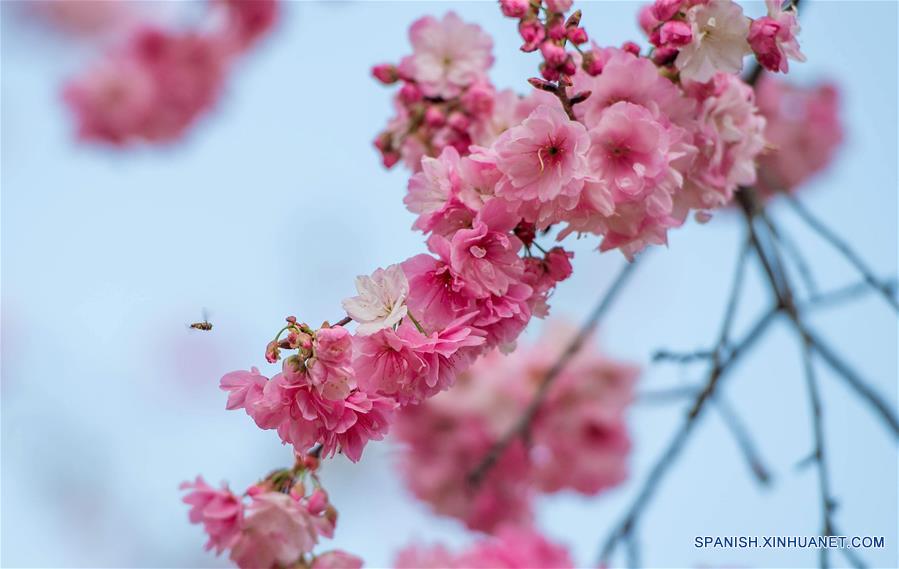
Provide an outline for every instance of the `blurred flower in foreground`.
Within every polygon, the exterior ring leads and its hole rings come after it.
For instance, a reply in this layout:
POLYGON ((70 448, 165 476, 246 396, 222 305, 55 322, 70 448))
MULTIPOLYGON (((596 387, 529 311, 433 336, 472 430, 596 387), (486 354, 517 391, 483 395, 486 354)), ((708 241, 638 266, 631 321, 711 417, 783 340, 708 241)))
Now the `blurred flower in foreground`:
POLYGON ((568 489, 592 496, 625 480, 630 443, 624 418, 638 373, 636 367, 612 361, 594 349, 585 348, 574 357, 554 383, 530 430, 530 450, 518 441, 512 444, 477 488, 469 481, 469 473, 520 417, 540 382, 562 351, 573 330, 553 322, 540 341, 506 356, 494 350, 458 379, 455 388, 399 412, 395 428, 398 439, 409 448, 402 458, 406 481, 413 493, 441 514, 461 519, 472 529, 491 532, 507 524, 525 525, 530 521, 533 499, 538 492, 548 493, 568 489))

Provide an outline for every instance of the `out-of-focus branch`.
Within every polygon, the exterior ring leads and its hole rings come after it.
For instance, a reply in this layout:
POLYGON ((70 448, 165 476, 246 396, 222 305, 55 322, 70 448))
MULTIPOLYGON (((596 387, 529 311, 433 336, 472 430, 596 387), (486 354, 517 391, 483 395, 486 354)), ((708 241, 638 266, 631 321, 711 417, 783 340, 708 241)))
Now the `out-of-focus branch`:
MULTIPOLYGON (((801 308, 805 311, 836 306, 852 301, 874 290, 866 280, 834 289, 829 291, 821 292, 811 297, 803 303, 801 308)), ((884 282, 889 288, 892 294, 895 294, 897 290, 897 279, 893 277, 888 279, 884 282)))
POLYGON ((719 393, 714 400, 715 406, 735 440, 749 467, 750 471, 760 485, 767 486, 771 483, 771 475, 760 454, 749 432, 736 412, 719 393))
POLYGON ((595 329, 601 319, 610 308, 639 261, 639 257, 624 265, 610 287, 603 295, 587 319, 567 346, 561 355, 543 377, 532 399, 525 410, 510 430, 491 447, 480 462, 469 472, 468 479, 472 486, 478 486, 485 476, 501 457, 508 447, 518 438, 527 439, 533 422, 554 381, 569 362, 577 353, 595 329))
POLYGON ((838 251, 851 263, 862 276, 869 286, 881 294, 886 301, 895 311, 899 312, 899 303, 895 295, 895 286, 891 286, 890 282, 879 279, 855 251, 846 242, 824 223, 815 216, 803 205, 799 199, 787 192, 783 192, 783 197, 797 215, 812 229, 838 251))
MULTIPOLYGON (((803 361, 812 415, 814 448, 812 454, 817 467, 821 505, 821 535, 827 537, 833 535, 832 513, 836 505, 831 493, 824 440, 825 436, 823 424, 822 407, 817 378, 815 372, 810 343, 804 339, 801 343, 803 361)), ((829 567, 828 548, 820 548, 820 567, 825 568, 829 567)))
POLYGON ((762 336, 773 321, 778 312, 775 307, 761 315, 741 340, 732 348, 727 356, 717 362, 710 370, 704 387, 697 395, 685 419, 662 454, 654 464, 634 501, 623 518, 615 527, 601 549, 599 563, 606 566, 618 543, 623 539, 627 540, 634 531, 638 519, 683 449, 708 402, 712 397, 721 380, 731 371, 740 359, 762 336))

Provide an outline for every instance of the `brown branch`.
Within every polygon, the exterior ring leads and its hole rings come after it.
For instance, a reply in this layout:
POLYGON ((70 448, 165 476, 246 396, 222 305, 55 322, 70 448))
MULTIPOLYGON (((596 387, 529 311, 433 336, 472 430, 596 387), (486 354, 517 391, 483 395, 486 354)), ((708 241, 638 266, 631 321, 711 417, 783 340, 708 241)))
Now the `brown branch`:
POLYGON ((609 309, 638 262, 638 258, 625 264, 618 274, 610 287, 600 299, 590 315, 567 346, 561 355, 543 377, 533 397, 523 413, 511 429, 504 434, 489 450, 478 464, 469 472, 468 479, 472 486, 477 487, 486 475, 501 457, 511 443, 520 437, 527 439, 532 423, 548 393, 550 387, 561 372, 593 332, 601 319, 609 309))
POLYGON ((795 213, 812 229, 839 252, 845 259, 851 263, 862 276, 869 286, 881 294, 886 301, 895 311, 899 312, 899 303, 895 296, 895 288, 880 280, 855 251, 846 242, 824 223, 815 216, 794 196, 787 192, 783 192, 782 194, 795 213))

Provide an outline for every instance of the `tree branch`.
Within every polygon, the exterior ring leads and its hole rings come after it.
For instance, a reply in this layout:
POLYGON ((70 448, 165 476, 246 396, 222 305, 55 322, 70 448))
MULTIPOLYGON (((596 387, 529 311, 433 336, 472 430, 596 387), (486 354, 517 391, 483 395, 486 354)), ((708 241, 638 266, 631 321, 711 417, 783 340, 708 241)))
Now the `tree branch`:
POLYGON ((622 539, 626 539, 633 531, 638 518, 651 499, 661 482, 680 454, 707 403, 714 393, 720 382, 733 368, 739 360, 758 340, 774 320, 779 311, 773 307, 758 319, 741 341, 737 343, 726 357, 713 365, 708 375, 704 388, 700 391, 681 426, 674 436, 664 452, 654 464, 634 501, 623 518, 609 536, 601 549, 599 564, 606 566, 618 542, 622 539))
POLYGON ((847 243, 825 224, 811 213, 796 197, 787 192, 781 193, 786 201, 801 219, 820 236, 843 255, 856 269, 863 277, 870 287, 879 292, 887 302, 895 311, 899 312, 899 303, 895 296, 895 287, 890 286, 888 282, 881 281, 854 250, 847 243))
MULTIPOLYGON (((833 535, 833 528, 832 515, 835 505, 831 492, 824 440, 825 436, 823 426, 822 405, 809 341, 803 338, 802 345, 802 355, 812 415, 814 448, 813 454, 817 468, 819 484, 819 491, 821 503, 821 519, 822 535, 826 537, 833 535)), ((820 566, 825 569, 829 566, 828 548, 820 548, 820 566)))
POLYGON ((469 473, 468 477, 470 485, 477 487, 510 445, 519 437, 527 438, 533 421, 548 393, 549 388, 574 355, 580 350, 587 339, 595 329, 601 319, 609 309, 638 262, 638 258, 625 264, 618 274, 610 287, 600 299, 590 315, 567 346, 561 355, 543 377, 531 401, 513 427, 492 446, 480 462, 469 473))

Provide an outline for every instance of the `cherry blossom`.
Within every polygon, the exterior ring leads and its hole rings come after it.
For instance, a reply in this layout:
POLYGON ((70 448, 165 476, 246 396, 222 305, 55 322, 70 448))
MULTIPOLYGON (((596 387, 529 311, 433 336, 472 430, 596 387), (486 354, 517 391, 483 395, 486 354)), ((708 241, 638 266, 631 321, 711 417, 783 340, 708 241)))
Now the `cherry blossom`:
POLYGON ((681 49, 676 59, 675 64, 683 79, 703 83, 710 80, 717 72, 738 73, 743 69, 743 57, 751 52, 747 39, 750 23, 741 6, 731 0, 710 0, 706 3, 700 2, 687 10, 687 20, 692 28, 692 42, 681 49))
POLYGON ((783 11, 779 0, 766 0, 768 15, 753 21, 750 27, 748 41, 758 60, 765 68, 771 71, 787 73, 789 69, 788 59, 803 62, 807 58, 801 53, 796 35, 800 32, 794 6, 791 10, 783 11))
POLYGON ((359 296, 344 299, 342 304, 348 315, 359 324, 356 330, 358 334, 367 335, 396 324, 406 316, 407 312, 405 301, 409 293, 408 282, 400 265, 391 265, 385 269, 377 268, 371 276, 358 276, 355 283, 359 296))

